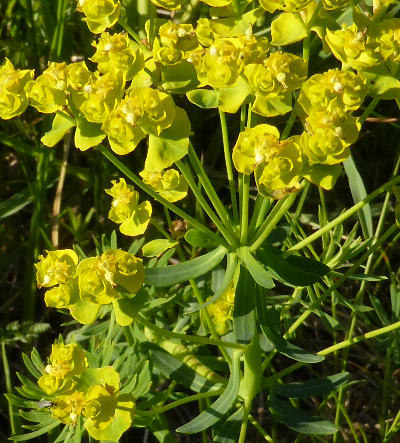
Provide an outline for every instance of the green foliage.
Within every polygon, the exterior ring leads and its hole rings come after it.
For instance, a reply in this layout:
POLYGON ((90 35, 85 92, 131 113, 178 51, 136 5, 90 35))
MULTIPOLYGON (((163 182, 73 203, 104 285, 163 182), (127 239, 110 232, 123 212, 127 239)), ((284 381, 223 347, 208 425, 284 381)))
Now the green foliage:
POLYGON ((0 262, 7 298, 3 306, 2 354, 11 436, 13 441, 139 441, 143 427, 159 441, 176 442, 177 433, 200 434, 202 441, 228 442, 263 441, 391 441, 400 427, 394 373, 399 364, 400 290, 398 267, 399 182, 398 123, 393 117, 399 108, 400 8, 393 0, 354 2, 347 0, 261 0, 255 4, 239 0, 138 0, 78 1, 11 1, 0 7, 1 39, 5 59, 0 68, 0 116, 4 187, 0 215, 4 261, 0 262), (43 358, 50 346, 50 323, 60 336, 52 343, 49 357, 43 358), (367 419, 358 404, 373 403, 367 419), (23 347, 20 360, 8 357, 23 347), (35 285, 45 301, 39 307, 35 285), (24 318, 10 323, 10 314, 24 318), (375 379, 374 388, 364 382, 375 379), (18 368, 22 359, 27 371, 18 368), (49 323, 33 322, 44 317, 49 323))

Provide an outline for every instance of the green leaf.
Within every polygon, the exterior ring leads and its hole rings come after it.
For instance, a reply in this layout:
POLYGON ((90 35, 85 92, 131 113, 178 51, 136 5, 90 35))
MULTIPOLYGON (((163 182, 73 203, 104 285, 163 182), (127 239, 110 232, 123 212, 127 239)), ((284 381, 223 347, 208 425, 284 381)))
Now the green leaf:
POLYGON ((127 326, 132 323, 137 314, 147 300, 148 296, 145 291, 140 291, 132 297, 122 297, 117 299, 112 302, 114 310, 117 323, 121 326, 127 326))
POLYGON ((253 257, 248 247, 243 247, 238 250, 238 254, 244 264, 257 284, 265 288, 270 289, 275 286, 270 274, 263 264, 253 257))
POLYGON ((398 318, 400 313, 400 291, 398 287, 397 287, 392 283, 390 286, 391 306, 392 311, 396 318, 398 318))
POLYGON ((160 136, 157 136, 150 134, 149 139, 149 147, 144 169, 150 171, 159 171, 169 167, 175 162, 179 160, 187 154, 188 150, 191 127, 189 119, 186 113, 183 109, 176 107, 176 115, 171 127, 161 132, 160 136))
POLYGON ((246 268, 242 267, 241 266, 239 278, 236 289, 235 294, 233 317, 233 330, 237 343, 249 344, 253 338, 256 332, 255 308, 256 292, 255 284, 253 279, 246 268))
POLYGON ((163 66, 161 69, 161 80, 163 89, 172 93, 178 94, 182 94, 186 92, 191 89, 195 88, 199 83, 197 77, 196 71, 192 63, 190 63, 185 60, 173 65, 163 66))
MULTIPOLYGON (((149 361, 145 361, 142 368, 137 376, 135 386, 132 392, 133 398, 137 399, 145 395, 149 391, 152 384, 151 373, 149 367, 149 361)), ((120 391, 123 393, 125 392, 120 391)))
POLYGON ((36 379, 40 378, 43 374, 42 372, 38 370, 29 357, 24 353, 22 353, 22 357, 25 365, 29 371, 36 379))
POLYGON ((152 358, 151 361, 154 367, 158 369, 165 377, 176 381, 180 384, 196 392, 206 392, 212 390, 220 389, 222 384, 215 383, 208 380, 202 375, 199 374, 180 360, 156 345, 152 343, 147 343, 146 346, 150 349, 152 358))
POLYGON ((14 194, 9 198, 1 202, 0 203, 0 221, 18 212, 28 205, 33 201, 34 197, 31 191, 28 187, 14 194))
POLYGON ((68 115, 61 112, 57 112, 55 116, 53 121, 51 130, 45 133, 45 135, 41 138, 41 142, 45 145, 49 147, 55 146, 58 142, 62 140, 65 135, 72 127, 76 126, 76 122, 75 119, 68 115))
POLYGON ((42 373, 43 373, 45 369, 45 365, 44 365, 39 353, 36 348, 33 348, 32 352, 31 353, 31 359, 36 368, 42 373))
POLYGON ((179 242, 166 239, 156 239, 145 244, 142 248, 143 255, 147 257, 154 257, 154 256, 158 257, 162 254, 167 250, 179 244, 179 242))
POLYGON ((235 85, 231 87, 219 89, 219 95, 218 106, 221 111, 231 113, 236 113, 239 109, 245 100, 252 92, 252 90, 246 79, 242 76, 239 76, 237 81, 235 85))
POLYGON ((244 409, 242 405, 238 410, 231 415, 221 426, 216 429, 213 441, 213 443, 237 443, 243 418, 244 409))
POLYGON ((267 309, 264 305, 264 301, 261 296, 256 298, 257 314, 262 332, 270 343, 272 343, 278 352, 294 360, 306 363, 317 363, 324 360, 324 357, 309 352, 291 343, 283 338, 278 330, 274 326, 274 324, 280 321, 278 316, 277 321, 273 317, 280 314, 272 308, 267 309))
MULTIPOLYGON (((367 193, 361 175, 360 175, 351 154, 344 163, 344 167, 349 183, 351 193, 355 204, 364 199, 367 195, 367 193)), ((369 203, 359 211, 357 213, 361 226, 363 233, 365 239, 373 237, 373 228, 371 211, 369 203)))
POLYGON ((390 73, 384 65, 379 66, 374 68, 369 69, 368 72, 364 71, 359 71, 359 75, 363 77, 366 81, 369 88, 369 94, 373 97, 379 97, 380 99, 387 100, 396 99, 400 98, 400 81, 390 74, 390 73))
POLYGON ((5 396, 9 402, 13 405, 21 408, 34 409, 38 407, 38 402, 24 399, 13 394, 5 394, 5 396))
POLYGON ((96 320, 98 312, 100 308, 100 305, 86 300, 80 300, 72 305, 70 308, 70 312, 73 317, 80 323, 84 324, 88 324, 92 323, 96 320))
POLYGON ((334 186, 342 171, 342 167, 340 164, 334 165, 313 164, 306 168, 302 170, 301 175, 307 180, 316 185, 321 187, 326 190, 331 190, 334 186))
POLYGON ((240 380, 240 358, 241 352, 236 350, 233 355, 231 373, 226 389, 218 399, 212 403, 210 407, 203 411, 195 418, 188 423, 175 430, 178 432, 191 434, 200 432, 208 428, 221 420, 231 407, 236 399, 239 390, 240 380))
POLYGON ((303 382, 298 382, 283 384, 279 384, 271 386, 271 392, 278 395, 290 398, 301 398, 319 395, 325 395, 334 390, 335 390, 344 385, 348 382, 350 377, 348 372, 343 372, 322 378, 318 378, 307 380, 303 382))
POLYGON ((107 136, 101 129, 101 124, 89 122, 82 118, 77 119, 77 127, 75 133, 75 139, 74 137, 75 146, 82 151, 85 151, 101 143, 101 141, 107 136))
POLYGON ((330 270, 330 268, 324 264, 315 260, 299 256, 293 256, 283 257, 279 250, 268 245, 264 245, 263 247, 257 250, 257 256, 263 264, 269 267, 275 272, 278 279, 286 284, 294 286, 307 286, 321 280, 323 276, 327 274, 330 270))
POLYGON ((275 46, 284 46, 296 42, 300 41, 307 37, 308 33, 307 29, 303 22, 298 14, 290 13, 281 13, 276 19, 272 21, 271 26, 271 33, 272 39, 271 44, 275 46))
POLYGON ((275 97, 266 97, 261 95, 257 95, 252 107, 252 111, 258 114, 268 117, 272 117, 285 114, 291 111, 292 107, 292 93, 290 91, 279 94, 275 97))
MULTIPOLYGON (((242 15, 237 15, 220 19, 209 20, 209 25, 212 31, 220 36, 227 37, 232 37, 240 35, 245 33, 250 27, 250 25, 254 25, 258 18, 259 18, 263 15, 265 11, 260 7, 253 9, 242 15)), ((211 6, 217 6, 214 0, 213 1, 207 0, 207 3, 211 6)), ((222 2, 226 5, 231 1, 224 1, 222 2)))
POLYGON ((24 441, 29 440, 33 438, 35 438, 46 433, 60 425, 60 423, 58 420, 54 419, 54 421, 48 425, 43 427, 37 431, 21 435, 13 436, 10 437, 10 440, 19 441, 24 441))
POLYGON ((220 244, 220 240, 218 236, 205 233, 197 229, 189 229, 186 233, 184 237, 189 244, 194 247, 205 248, 214 246, 218 246, 220 244))
POLYGON ((338 428, 332 423, 319 417, 314 416, 308 412, 291 406, 289 402, 280 400, 276 396, 271 395, 268 400, 268 406, 271 413, 275 418, 279 422, 291 429, 297 432, 310 435, 331 435, 338 431, 338 428))
POLYGON ((386 326, 390 324, 390 322, 386 311, 378 297, 372 296, 374 295, 369 295, 369 297, 374 308, 376 314, 383 326, 386 326))
MULTIPOLYGON (((386 280, 388 279, 388 277, 383 275, 379 276, 378 275, 362 274, 352 274, 352 275, 345 277, 352 280, 361 281, 365 281, 374 282, 386 280)), ((345 275, 340 273, 336 273, 334 274, 340 276, 345 275)))
POLYGON ((212 108, 218 108, 219 95, 218 91, 207 89, 195 89, 186 93, 188 100, 195 105, 201 108, 207 109, 212 108))
POLYGON ((219 264, 228 251, 222 246, 218 246, 215 250, 201 256, 185 262, 174 265, 170 265, 160 268, 146 269, 145 284, 161 287, 167 287, 205 274, 219 264))

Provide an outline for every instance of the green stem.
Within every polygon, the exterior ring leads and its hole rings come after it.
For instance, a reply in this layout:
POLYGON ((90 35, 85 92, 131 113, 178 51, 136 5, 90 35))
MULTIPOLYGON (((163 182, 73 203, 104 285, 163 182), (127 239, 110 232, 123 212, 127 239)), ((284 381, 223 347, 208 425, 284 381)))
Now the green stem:
POLYGON ((249 416, 249 421, 258 432, 263 436, 266 441, 270 443, 274 443, 273 439, 271 438, 258 422, 250 413, 249 416))
POLYGON ((255 231, 262 223, 270 206, 270 199, 267 197, 260 195, 262 194, 257 194, 256 200, 255 202, 253 211, 248 230, 248 236, 253 237, 255 233, 255 231))
MULTIPOLYGON (((377 329, 355 337, 351 340, 345 340, 334 345, 330 347, 324 349, 316 353, 318 355, 325 356, 335 352, 340 349, 346 348, 354 344, 359 343, 365 340, 376 337, 395 330, 400 328, 400 321, 382 328, 377 329)), ((302 362, 298 362, 279 372, 278 372, 271 376, 263 379, 262 384, 263 387, 267 387, 271 385, 278 380, 300 368, 306 364, 302 362)))
POLYGON ((256 234, 253 244, 250 246, 250 250, 253 251, 257 250, 267 238, 275 227, 291 206, 296 198, 297 193, 291 193, 277 202, 262 225, 261 226, 256 234))
POLYGON ((139 35, 129 26, 127 22, 123 20, 119 20, 118 22, 121 26, 136 42, 139 46, 145 53, 149 51, 149 48, 144 45, 139 35))
MULTIPOLYGON (((12 385, 10 371, 9 364, 6 351, 6 347, 4 342, 2 342, 1 345, 2 358, 4 375, 5 378, 6 390, 8 394, 12 394, 12 385)), ((13 406, 8 400, 8 407, 9 417, 10 423, 11 435, 16 435, 16 426, 14 414, 13 406)))
POLYGON ((239 439, 238 438, 238 443, 245 443, 246 441, 246 436, 247 430, 248 420, 251 410, 251 401, 248 405, 245 401, 243 416, 243 419, 241 425, 239 439))
POLYGON ((231 233, 234 237, 235 234, 232 228, 232 224, 231 217, 227 212, 219 197, 214 188, 209 178, 194 149, 192 144, 190 144, 189 149, 188 156, 195 173, 196 173, 202 186, 208 197, 213 205, 216 212, 225 226, 231 233))
POLYGON ((249 201, 249 192, 250 176, 246 174, 241 174, 242 184, 242 188, 241 211, 241 218, 240 241, 240 245, 247 245, 248 229, 248 223, 249 201))
POLYGON ((150 411, 143 411, 138 409, 137 408, 135 412, 139 415, 146 416, 151 416, 165 412, 169 410, 190 402, 199 401, 197 400, 221 395, 224 392, 225 388, 215 390, 201 393, 190 396, 177 400, 159 408, 155 408, 150 411))
POLYGON ((281 140, 285 140, 289 135, 292 128, 295 122, 297 117, 297 113, 295 109, 296 108, 293 108, 290 114, 289 118, 281 135, 281 140))
POLYGON ((400 176, 398 176, 383 185, 379 187, 362 200, 323 227, 300 242, 288 249, 287 252, 292 252, 300 250, 320 237, 325 233, 339 224, 343 223, 349 217, 356 213, 363 207, 382 193, 386 191, 396 184, 400 182, 400 176))
POLYGON ((359 121, 362 124, 369 116, 372 113, 379 102, 380 100, 381 99, 376 97, 372 99, 372 100, 364 111, 362 115, 360 116, 359 121))
POLYGON ((218 340, 210 339, 206 337, 196 336, 178 333, 170 331, 160 328, 150 321, 145 318, 138 313, 135 318, 138 322, 145 326, 159 336, 165 338, 175 339, 204 345, 212 345, 217 346, 228 347, 242 350, 245 349, 245 345, 218 340))
MULTIPOLYGON (((396 224, 393 224, 382 236, 379 241, 375 243, 372 247, 368 247, 368 250, 343 274, 341 278, 328 288, 326 290, 323 295, 323 300, 319 299, 319 304, 331 293, 339 287, 348 277, 352 275, 357 267, 364 263, 368 256, 376 250, 398 229, 396 224)), ((289 338, 295 331, 307 318, 313 311, 316 306, 312 305, 298 317, 298 318, 289 328, 285 335, 284 334, 285 338, 289 338)))
POLYGON ((176 164, 179 169, 184 177, 195 196, 197 200, 201 205, 208 216, 212 221, 215 225, 219 231, 224 237, 228 243, 230 245, 234 247, 237 245, 237 239, 231 231, 227 229, 206 201, 194 180, 191 172, 187 165, 186 165, 181 161, 177 161, 176 164))
POLYGON ((214 235, 212 231, 210 230, 196 219, 191 216, 177 206, 160 196, 156 191, 146 184, 123 163, 108 149, 102 145, 97 146, 97 150, 113 164, 118 169, 136 185, 158 202, 169 209, 183 219, 184 219, 201 231, 209 235, 214 235))
POLYGON ((219 111, 220 121, 222 134, 224 154, 228 180, 231 198, 234 221, 237 225, 239 222, 238 206, 237 204, 235 184, 233 176, 233 170, 231 154, 229 144, 229 140, 226 119, 224 112, 219 111))
POLYGON ((360 335, 350 339, 345 340, 327 348, 321 351, 317 352, 317 355, 321 355, 324 356, 334 352, 340 349, 346 348, 354 344, 360 343, 365 340, 373 338, 395 330, 400 328, 400 321, 399 321, 392 324, 360 335))

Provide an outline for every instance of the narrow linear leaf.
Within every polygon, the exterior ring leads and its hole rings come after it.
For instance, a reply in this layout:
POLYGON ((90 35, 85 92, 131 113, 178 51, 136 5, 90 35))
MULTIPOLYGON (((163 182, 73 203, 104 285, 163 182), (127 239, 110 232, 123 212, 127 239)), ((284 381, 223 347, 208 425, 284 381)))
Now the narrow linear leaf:
POLYGON ((226 248, 219 246, 214 250, 204 255, 185 262, 174 265, 170 265, 160 268, 154 268, 146 270, 145 284, 161 287, 167 287, 203 275, 211 270, 221 262, 227 252, 226 248))
POLYGON ((263 264, 253 257, 248 247, 241 247, 238 252, 239 256, 246 267, 257 284, 265 288, 270 289, 275 286, 270 274, 263 264))
POLYGON ((192 434, 197 433, 209 428, 211 426, 220 421, 231 407, 236 399, 239 390, 240 380, 240 351, 235 351, 233 355, 231 373, 226 389, 220 397, 208 408, 200 413, 201 414, 188 423, 175 430, 178 432, 192 434))
POLYGON ((265 245, 257 251, 257 256, 263 264, 269 267, 274 273, 277 279, 290 286, 308 286, 318 281, 331 270, 330 268, 321 262, 311 259, 299 256, 292 255, 287 257, 283 257, 280 251, 271 246, 265 245))
POLYGON ((17 441, 24 441, 32 439, 44 434, 55 428, 61 424, 58 420, 54 419, 54 421, 48 425, 43 427, 37 431, 21 435, 13 436, 10 437, 10 440, 17 441))
POLYGON ((153 344, 146 345, 150 348, 152 356, 152 363, 163 375, 176 381, 182 385, 196 392, 204 392, 212 390, 220 389, 222 385, 212 382, 196 372, 181 361, 157 346, 153 344))
MULTIPOLYGON (((358 171, 354 161, 351 154, 344 163, 344 167, 349 183, 351 193, 355 204, 365 198, 367 194, 361 175, 358 171)), ((369 203, 367 204, 357 213, 359 218, 364 237, 365 238, 371 238, 373 235, 373 228, 371 211, 369 203)))
POLYGON ((270 343, 275 347, 278 352, 294 360, 306 363, 317 363, 325 359, 324 357, 311 353, 308 351, 291 343, 283 338, 280 333, 274 327, 274 321, 273 316, 274 312, 272 309, 268 309, 263 305, 263 301, 261 297, 257 297, 257 314, 262 332, 270 343))
POLYGON ((5 396, 9 402, 13 405, 21 408, 34 409, 38 407, 38 403, 34 401, 28 400, 26 400, 13 394, 5 394, 5 396))
POLYGON ((233 331, 237 342, 243 344, 249 344, 253 338, 256 332, 255 304, 256 296, 256 288, 254 282, 246 268, 241 267, 238 283, 236 288, 235 295, 233 318, 233 331))
POLYGON ((185 239, 191 246, 196 247, 206 248, 211 247, 215 247, 219 245, 220 241, 219 237, 215 234, 210 235, 201 231, 197 229, 189 229, 186 233, 184 237, 185 239))
POLYGON ((215 443, 236 443, 239 437, 241 425, 242 423, 244 410, 243 405, 235 412, 216 430, 215 435, 213 441, 215 443))
POLYGON ((342 372, 323 378, 319 378, 307 380, 303 382, 297 382, 284 384, 274 385, 271 388, 271 392, 278 395, 290 398, 300 398, 318 395, 325 395, 332 391, 337 389, 347 383, 350 378, 348 372, 342 372))
POLYGON ((25 365, 30 373, 37 379, 41 377, 42 376, 42 372, 39 371, 28 356, 24 353, 22 353, 22 357, 25 365))
POLYGON ((268 406, 271 413, 276 419, 278 421, 294 431, 304 434, 313 435, 331 435, 338 431, 338 428, 332 423, 319 417, 314 416, 307 411, 291 406, 289 402, 280 400, 276 396, 271 395, 268 400, 268 406))

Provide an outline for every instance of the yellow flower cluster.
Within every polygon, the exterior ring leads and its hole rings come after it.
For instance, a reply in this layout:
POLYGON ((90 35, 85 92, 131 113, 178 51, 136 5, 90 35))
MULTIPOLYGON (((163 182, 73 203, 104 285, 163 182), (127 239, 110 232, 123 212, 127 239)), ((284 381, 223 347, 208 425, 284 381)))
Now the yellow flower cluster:
POLYGON ((19 70, 15 69, 12 63, 6 58, 4 65, 0 67, 0 118, 5 119, 10 119, 19 115, 24 112, 28 105, 27 95, 25 89, 26 84, 33 78, 33 70, 19 70))
POLYGON ((162 197, 171 202, 175 202, 184 198, 187 194, 188 186, 186 181, 182 175, 175 169, 169 169, 165 171, 157 171, 151 172, 143 170, 140 174, 144 182, 150 186, 162 197))
POLYGON ((126 299, 137 293, 142 286, 144 281, 145 273, 142 260, 124 251, 117 249, 105 251, 101 256, 86 258, 79 262, 78 257, 73 250, 65 249, 66 250, 48 251, 46 256, 39 256, 39 262, 35 264, 37 271, 37 283, 39 287, 51 288, 45 292, 45 300, 46 306, 61 309, 66 308, 77 321, 84 324, 91 323, 96 320, 100 307, 112 303, 116 317, 116 321, 123 326, 132 322, 133 318, 126 314, 121 306, 126 299))
POLYGON ((366 22, 359 24, 354 23, 348 26, 344 25, 341 30, 333 30, 327 29, 325 40, 335 57, 347 66, 359 71, 367 70, 382 65, 386 64, 391 72, 392 65, 400 62, 400 18, 388 18, 376 22, 372 21, 366 22))
POLYGON ((120 378, 118 372, 111 366, 93 369, 88 367, 88 361, 84 350, 77 344, 52 344, 52 351, 49 359, 50 364, 46 366, 45 373, 38 379, 38 385, 50 399, 49 402, 51 415, 62 423, 75 425, 80 418, 84 418, 84 426, 90 436, 98 440, 107 440, 118 441, 121 436, 131 425, 135 409, 135 403, 133 397, 128 394, 120 394, 120 378))
POLYGON ((147 227, 151 217, 152 209, 151 205, 149 201, 145 201, 139 204, 139 194, 132 185, 127 185, 124 179, 120 177, 119 181, 112 181, 112 188, 104 190, 113 197, 113 198, 108 217, 113 221, 120 224, 120 232, 126 235, 135 236, 143 234, 147 227))
POLYGON ((229 332, 231 328, 230 321, 233 317, 233 313, 235 294, 235 289, 231 287, 215 302, 208 306, 207 309, 213 321, 214 326, 216 331, 219 335, 224 335, 229 332))
POLYGON ((305 131, 299 136, 294 136, 282 141, 278 130, 273 126, 262 124, 252 128, 246 128, 239 136, 233 151, 233 161, 237 170, 245 174, 254 173, 259 192, 279 198, 289 192, 299 189, 300 179, 303 177, 327 189, 331 189, 340 172, 340 164, 350 155, 349 146, 357 140, 361 124, 351 113, 360 107, 367 93, 367 87, 362 77, 350 71, 329 70, 323 74, 317 74, 310 77, 302 86, 298 101, 304 112, 305 131))

